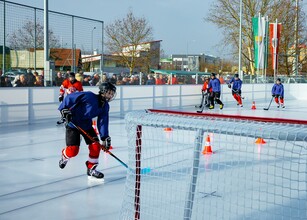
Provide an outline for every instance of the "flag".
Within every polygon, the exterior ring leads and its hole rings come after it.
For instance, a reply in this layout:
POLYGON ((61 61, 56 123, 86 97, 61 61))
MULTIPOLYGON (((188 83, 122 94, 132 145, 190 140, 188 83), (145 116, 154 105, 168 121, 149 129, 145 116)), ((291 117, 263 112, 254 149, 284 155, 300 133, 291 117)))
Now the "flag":
POLYGON ((254 51, 255 67, 258 71, 260 69, 264 69, 267 67, 268 51, 268 18, 266 17, 261 17, 259 13, 259 16, 252 19, 253 28, 254 44, 254 51))
POLYGON ((270 23, 270 46, 272 58, 272 67, 275 71, 277 69, 278 65, 278 52, 280 40, 281 32, 282 25, 279 23, 277 23, 277 19, 275 23, 270 23))

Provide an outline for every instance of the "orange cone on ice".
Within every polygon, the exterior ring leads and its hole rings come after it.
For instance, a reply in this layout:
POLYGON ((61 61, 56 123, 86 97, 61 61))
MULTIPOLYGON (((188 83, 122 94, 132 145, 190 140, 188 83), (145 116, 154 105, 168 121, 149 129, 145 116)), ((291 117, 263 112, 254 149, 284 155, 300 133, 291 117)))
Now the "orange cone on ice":
POLYGON ((257 144, 265 144, 266 143, 264 139, 262 138, 257 138, 255 142, 257 144))
POLYGON ((168 131, 173 131, 173 129, 169 127, 167 127, 163 129, 165 130, 163 131, 170 132, 168 131))
POLYGON ((204 149, 202 152, 202 154, 206 155, 207 154, 212 154, 213 153, 211 148, 210 137, 208 134, 205 140, 205 144, 204 149))
POLYGON ((251 109, 253 110, 257 110, 256 109, 255 101, 253 101, 251 109))

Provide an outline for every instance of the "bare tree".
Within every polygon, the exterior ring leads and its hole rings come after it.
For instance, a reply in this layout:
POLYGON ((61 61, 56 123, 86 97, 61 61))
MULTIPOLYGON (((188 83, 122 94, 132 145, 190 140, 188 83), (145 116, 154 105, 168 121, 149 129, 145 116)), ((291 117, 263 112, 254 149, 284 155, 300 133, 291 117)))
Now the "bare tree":
MULTIPOLYGON (((13 49, 25 49, 34 48, 35 46, 35 38, 36 40, 36 48, 44 48, 44 29, 43 25, 38 22, 36 24, 32 21, 27 21, 22 27, 11 34, 8 38, 9 47, 13 49), (35 36, 35 27, 36 29, 36 39, 35 36)), ((54 34, 52 30, 49 30, 49 42, 50 48, 56 48, 60 47, 59 41, 54 34)))
POLYGON ((137 64, 137 60, 140 54, 139 47, 141 43, 146 42, 152 40, 152 27, 148 23, 148 21, 144 18, 139 18, 135 17, 132 11, 129 11, 125 18, 116 20, 112 23, 107 25, 105 29, 106 37, 107 37, 106 44, 107 49, 112 53, 117 55, 121 58, 121 62, 127 66, 130 70, 131 75, 133 71, 137 64))
MULTIPOLYGON (((291 0, 285 0, 281 1, 277 0, 242 0, 243 5, 242 26, 242 49, 243 63, 249 63, 249 68, 252 72, 254 69, 254 50, 252 30, 252 18, 256 16, 260 13, 262 15, 266 15, 269 17, 269 21, 273 22, 277 19, 283 25, 279 53, 285 57, 280 56, 280 71, 284 71, 289 74, 290 69, 287 57, 289 54, 289 50, 294 42, 294 31, 295 9, 295 3, 291 0)), ((209 15, 203 20, 211 22, 223 30, 224 37, 223 40, 223 44, 226 48, 229 44, 232 51, 235 57, 238 53, 239 47, 239 10, 240 0, 216 0, 212 6, 209 15)), ((300 10, 299 15, 299 30, 300 40, 304 36, 302 30, 305 30, 306 26, 305 17, 304 13, 300 10)))

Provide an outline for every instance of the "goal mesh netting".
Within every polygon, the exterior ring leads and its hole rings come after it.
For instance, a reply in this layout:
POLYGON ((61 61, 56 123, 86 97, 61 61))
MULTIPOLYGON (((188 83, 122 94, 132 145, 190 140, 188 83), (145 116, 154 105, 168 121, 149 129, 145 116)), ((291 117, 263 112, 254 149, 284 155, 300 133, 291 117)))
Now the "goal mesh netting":
POLYGON ((302 121, 284 120, 275 121, 271 119, 246 117, 233 117, 222 115, 167 112, 153 110, 132 112, 126 115, 126 126, 128 134, 128 168, 124 198, 119 219, 165 220, 193 219, 307 219, 307 127, 302 121))

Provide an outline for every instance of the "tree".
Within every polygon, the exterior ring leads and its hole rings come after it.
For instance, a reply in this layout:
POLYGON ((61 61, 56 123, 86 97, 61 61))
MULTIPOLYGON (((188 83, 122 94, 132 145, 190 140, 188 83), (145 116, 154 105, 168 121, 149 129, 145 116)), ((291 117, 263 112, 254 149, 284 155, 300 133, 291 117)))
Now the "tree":
MULTIPOLYGON (((253 72, 254 68, 254 51, 252 29, 252 18, 256 16, 260 13, 262 16, 267 15, 270 22, 275 22, 276 18, 283 25, 279 53, 281 56, 279 58, 279 72, 285 72, 289 74, 291 70, 287 57, 282 55, 288 55, 289 49, 294 43, 294 35, 295 8, 295 1, 291 0, 285 0, 281 1, 273 0, 265 0, 261 1, 257 0, 242 0, 243 5, 242 22, 242 63, 249 62, 249 67, 253 72)), ((240 0, 216 0, 214 4, 211 7, 210 13, 205 20, 213 23, 223 30, 223 46, 230 46, 231 50, 234 55, 238 54, 239 46, 239 26, 240 22, 239 15, 239 6, 240 0)), ((299 39, 307 38, 303 33, 306 27, 305 14, 300 9, 299 14, 299 39)), ((268 70, 272 71, 270 67, 268 70)))
MULTIPOLYGON (((9 47, 16 50, 34 48, 35 46, 35 26, 36 28, 36 48, 44 48, 44 29, 43 25, 38 22, 36 22, 36 26, 33 21, 27 21, 22 27, 12 33, 8 38, 9 47)), ((49 47, 52 48, 59 48, 60 46, 58 38, 54 35, 53 31, 49 29, 49 47)))
MULTIPOLYGON (((106 26, 105 31, 107 39, 106 44, 107 49, 112 53, 119 56, 122 63, 126 65, 130 70, 130 74, 132 74, 138 62, 138 58, 140 54, 139 47, 140 43, 151 41, 152 37, 152 27, 148 25, 148 21, 144 18, 139 18, 135 17, 132 11, 129 11, 125 18, 122 19, 118 19, 106 26)), ((148 56, 146 59, 149 60, 148 56)))

